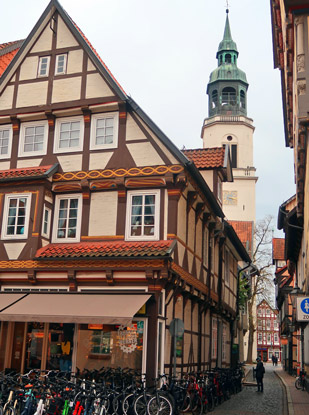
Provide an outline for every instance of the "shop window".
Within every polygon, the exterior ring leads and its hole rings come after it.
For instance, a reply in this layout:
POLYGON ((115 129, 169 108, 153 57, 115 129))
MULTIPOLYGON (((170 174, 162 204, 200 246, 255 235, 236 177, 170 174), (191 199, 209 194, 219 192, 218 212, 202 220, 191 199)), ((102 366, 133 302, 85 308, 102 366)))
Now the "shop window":
POLYGON ((67 55, 67 54, 56 55, 55 75, 59 75, 64 74, 66 73, 67 55))
POLYGON ((21 157, 38 155, 42 155, 46 154, 47 150, 48 125, 48 121, 41 121, 37 122, 30 122, 21 124, 19 145, 19 156, 21 157))
POLYGON ((78 345, 76 359, 76 365, 80 370, 87 369, 99 369, 103 366, 114 367, 129 367, 133 369, 142 370, 143 366, 143 362, 144 320, 134 321, 131 326, 126 327, 117 325, 98 324, 80 325, 78 332, 78 345))
POLYGON ((25 368, 25 373, 33 369, 41 369, 42 359, 43 342, 44 336, 44 323, 29 323, 28 325, 26 339, 26 345, 25 368))
POLYGON ((128 192, 126 231, 126 240, 159 240, 159 222, 160 190, 155 190, 153 191, 134 191, 128 192))
POLYGON ((73 118, 57 119, 56 121, 54 153, 71 152, 82 151, 83 147, 84 127, 84 122, 83 117, 71 117, 73 118))
POLYGON ((40 57, 39 60, 38 73, 38 77, 47 77, 48 75, 49 70, 50 58, 49 56, 45 57, 40 57))
POLYGON ((10 125, 2 125, 4 126, 0 126, 0 159, 7 158, 9 158, 11 154, 12 138, 12 126, 10 125))
POLYGON ((113 148, 117 147, 118 137, 118 113, 107 113, 105 114, 92 115, 91 124, 91 132, 90 149, 94 150, 96 149, 113 148))
POLYGON ((28 234, 29 217, 30 213, 31 194, 10 194, 5 196, 4 211, 4 215, 2 229, 2 239, 23 239, 27 238, 28 234))
POLYGON ((56 242, 79 242, 80 238, 81 213, 82 205, 82 198, 81 194, 74 194, 69 196, 63 195, 56 195, 55 211, 53 239, 56 242))
POLYGON ((46 369, 51 370, 58 370, 66 372, 71 372, 72 368, 72 358, 73 344, 74 328, 74 324, 50 323, 48 333, 48 343, 46 365, 46 369))

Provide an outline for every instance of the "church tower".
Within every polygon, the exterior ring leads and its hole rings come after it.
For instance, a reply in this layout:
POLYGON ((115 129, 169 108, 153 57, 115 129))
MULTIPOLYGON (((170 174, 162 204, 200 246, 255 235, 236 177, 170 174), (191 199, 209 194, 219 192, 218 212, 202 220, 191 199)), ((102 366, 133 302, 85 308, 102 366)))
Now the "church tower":
POLYGON ((207 89, 209 100, 208 117, 204 121, 202 131, 203 147, 208 148, 229 145, 233 171, 234 181, 223 183, 223 210, 228 220, 245 221, 255 221, 255 186, 258 179, 255 175, 256 170, 253 164, 253 135, 254 129, 253 120, 247 117, 247 95, 248 85, 245 73, 237 67, 238 52, 236 44, 232 39, 228 13, 227 9, 226 20, 223 39, 220 43, 216 57, 218 61, 218 67, 211 73, 207 89))

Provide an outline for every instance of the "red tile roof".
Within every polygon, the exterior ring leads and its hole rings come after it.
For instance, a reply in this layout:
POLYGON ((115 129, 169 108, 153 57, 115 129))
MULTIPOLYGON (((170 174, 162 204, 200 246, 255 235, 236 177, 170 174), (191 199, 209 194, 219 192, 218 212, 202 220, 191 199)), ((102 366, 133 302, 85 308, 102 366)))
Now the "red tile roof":
POLYGON ((1 77, 3 73, 18 51, 23 41, 17 41, 0 44, 0 77, 1 77))
POLYGON ((252 221, 235 221, 229 220, 230 225, 232 225, 237 235, 244 246, 248 252, 252 255, 253 242, 253 238, 254 222, 252 221))
POLYGON ((44 175, 54 166, 52 165, 47 165, 49 166, 45 166, 31 167, 14 169, 4 170, 0 170, 0 180, 5 180, 10 179, 21 178, 36 177, 44 175))
POLYGON ((208 169, 221 168, 225 167, 224 165, 225 149, 224 147, 215 147, 213 148, 188 149, 182 150, 182 151, 185 156, 190 160, 194 162, 197 168, 202 169, 208 169))
POLYGON ((273 238, 272 241, 273 255, 273 259, 276 260, 285 260, 285 239, 283 238, 273 238))
POLYGON ((45 247, 41 248, 37 251, 36 256, 38 259, 59 258, 81 258, 104 257, 147 257, 168 256, 173 247, 173 240, 162 240, 160 241, 131 242, 126 241, 92 242, 68 243, 62 243, 50 244, 45 247))

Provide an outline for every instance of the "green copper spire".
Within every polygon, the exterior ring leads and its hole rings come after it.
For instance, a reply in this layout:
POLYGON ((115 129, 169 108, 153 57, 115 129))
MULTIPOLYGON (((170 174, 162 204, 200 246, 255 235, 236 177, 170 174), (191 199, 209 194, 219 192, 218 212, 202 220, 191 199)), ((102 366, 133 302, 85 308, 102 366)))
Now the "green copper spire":
POLYGON ((228 9, 225 11, 227 12, 223 39, 220 43, 216 57, 218 61, 218 66, 210 75, 210 79, 207 88, 207 93, 209 96, 209 117, 217 115, 247 115, 246 104, 246 97, 248 85, 245 73, 237 67, 238 50, 236 44, 232 39, 228 13, 228 9))

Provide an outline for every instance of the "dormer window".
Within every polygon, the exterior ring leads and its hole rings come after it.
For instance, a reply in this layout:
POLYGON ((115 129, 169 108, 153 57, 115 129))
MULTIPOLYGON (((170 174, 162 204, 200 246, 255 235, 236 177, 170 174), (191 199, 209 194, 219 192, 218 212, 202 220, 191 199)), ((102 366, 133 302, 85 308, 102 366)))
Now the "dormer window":
POLYGON ((66 54, 56 55, 55 75, 59 75, 67 73, 66 72, 67 56, 66 54))
POLYGON ((50 58, 49 56, 45 57, 40 57, 39 59, 38 76, 39 77, 47 77, 48 75, 49 70, 50 58))

